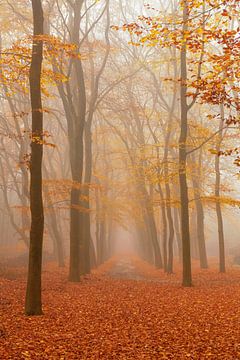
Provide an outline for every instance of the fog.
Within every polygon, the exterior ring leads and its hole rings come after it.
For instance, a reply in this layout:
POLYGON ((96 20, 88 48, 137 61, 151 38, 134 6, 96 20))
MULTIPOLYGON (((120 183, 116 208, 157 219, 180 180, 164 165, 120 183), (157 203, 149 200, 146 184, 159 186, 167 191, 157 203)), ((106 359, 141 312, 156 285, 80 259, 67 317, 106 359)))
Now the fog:
POLYGON ((0 276, 18 280, 18 274, 22 274, 27 285, 25 315, 42 315, 41 289, 42 267, 49 277, 62 274, 72 283, 80 283, 95 274, 129 272, 128 279, 141 280, 155 269, 162 275, 181 276, 183 287, 191 287, 194 283, 192 273, 209 269, 224 274, 240 266, 239 125, 239 27, 238 1, 175 1, 65 0, 0 0, 0 201, 0 276))
POLYGON ((0 359, 64 360, 137 359, 240 359, 239 335, 240 253, 239 113, 240 73, 239 0, 149 0, 0 0, 0 319, 0 359))

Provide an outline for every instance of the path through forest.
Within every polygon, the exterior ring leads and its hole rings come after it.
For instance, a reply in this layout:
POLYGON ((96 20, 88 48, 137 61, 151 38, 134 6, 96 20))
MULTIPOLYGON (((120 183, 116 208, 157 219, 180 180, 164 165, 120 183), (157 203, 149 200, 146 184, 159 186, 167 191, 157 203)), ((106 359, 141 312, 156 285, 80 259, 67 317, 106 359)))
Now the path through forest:
POLYGON ((53 264, 45 264, 43 275, 43 302, 44 316, 36 317, 27 317, 23 315, 26 280, 26 269, 11 269, 0 277, 0 359, 15 360, 37 359, 41 360, 114 359, 119 360, 189 359, 236 360, 240 359, 240 328, 239 324, 240 312, 239 302, 240 296, 240 268, 230 268, 227 274, 221 276, 214 265, 208 270, 200 271, 196 265, 193 272, 195 287, 184 289, 181 285, 181 273, 177 267, 174 275, 167 275, 138 258, 130 255, 123 258, 112 258, 97 269, 90 275, 83 278, 80 283, 68 283, 67 278, 67 269, 59 269, 53 264))
POLYGON ((133 259, 129 256, 124 256, 126 257, 120 258, 113 264, 113 267, 105 274, 115 279, 136 280, 146 280, 146 276, 143 275, 145 274, 140 274, 137 269, 136 266, 132 260, 133 259))

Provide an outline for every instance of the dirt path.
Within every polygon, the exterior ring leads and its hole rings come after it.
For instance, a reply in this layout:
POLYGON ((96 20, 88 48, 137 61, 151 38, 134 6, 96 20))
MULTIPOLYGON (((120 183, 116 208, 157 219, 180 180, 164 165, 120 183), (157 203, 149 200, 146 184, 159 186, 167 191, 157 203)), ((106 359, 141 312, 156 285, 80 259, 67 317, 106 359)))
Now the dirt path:
POLYGON ((137 280, 146 280, 146 277, 138 272, 133 262, 129 257, 124 257, 126 258, 119 259, 114 265, 107 273, 107 276, 109 276, 112 278, 122 279, 137 280))
POLYGON ((111 268, 105 272, 105 275, 113 279, 126 280, 133 280, 138 281, 151 282, 163 284, 178 284, 179 280, 174 276, 168 275, 163 273, 162 270, 158 270, 153 266, 147 263, 145 263, 145 267, 141 266, 144 264, 143 260, 138 258, 124 255, 122 258, 115 259, 113 263, 111 268))

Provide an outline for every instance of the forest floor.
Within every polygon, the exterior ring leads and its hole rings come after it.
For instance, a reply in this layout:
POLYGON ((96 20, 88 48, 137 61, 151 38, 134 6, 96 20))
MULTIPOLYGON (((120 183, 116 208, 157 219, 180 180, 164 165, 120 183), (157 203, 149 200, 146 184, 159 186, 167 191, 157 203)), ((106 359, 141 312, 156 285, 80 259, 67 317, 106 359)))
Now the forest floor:
POLYGON ((230 267, 227 274, 219 274, 214 263, 209 270, 199 270, 195 263, 193 271, 194 286, 190 288, 182 288, 180 269, 176 269, 176 274, 168 275, 135 257, 112 258, 77 284, 67 282, 67 269, 58 269, 53 263, 45 266, 43 274, 43 299, 44 315, 39 317, 27 317, 23 315, 26 271, 22 268, 5 270, 0 277, 0 360, 15 359, 63 360, 82 359, 123 359, 127 360, 150 359, 189 359, 236 360, 240 359, 240 267, 230 267))

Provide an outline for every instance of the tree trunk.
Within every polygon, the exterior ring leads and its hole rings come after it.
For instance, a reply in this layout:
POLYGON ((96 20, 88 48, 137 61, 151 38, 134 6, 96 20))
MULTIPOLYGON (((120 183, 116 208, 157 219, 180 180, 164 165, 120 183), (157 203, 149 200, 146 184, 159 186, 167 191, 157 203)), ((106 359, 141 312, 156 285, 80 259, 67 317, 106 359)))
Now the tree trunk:
POLYGON ((182 260, 182 247, 181 236, 179 222, 179 217, 178 210, 175 206, 173 210, 174 211, 173 216, 174 214, 174 221, 175 231, 175 235, 178 247, 178 251, 179 259, 180 263, 182 260))
MULTIPOLYGON (((86 106, 86 96, 84 76, 82 64, 81 60, 76 58, 73 61, 74 74, 76 83, 77 91, 75 101, 72 105, 75 108, 69 110, 73 112, 73 117, 68 118, 68 130, 70 150, 71 173, 72 173, 73 186, 71 190, 70 229, 70 251, 69 274, 69 281, 76 282, 80 282, 80 253, 83 249, 82 236, 82 231, 83 219, 80 214, 81 202, 80 198, 81 190, 83 167, 83 138, 85 122, 86 106)), ((74 15, 72 36, 73 42, 78 48, 80 41, 79 37, 81 17, 81 11, 83 3, 83 0, 76 0, 73 5, 74 15)), ((71 105, 71 99, 69 99, 69 104, 71 105)))
POLYGON ((197 213, 195 208, 194 208, 189 211, 190 232, 191 236, 190 240, 191 252, 191 257, 194 259, 199 260, 199 254, 197 234, 197 213))
POLYGON ((156 225, 154 217, 153 210, 151 207, 149 209, 149 204, 147 204, 145 210, 146 208, 146 224, 148 228, 150 237, 152 244, 154 252, 154 256, 155 260, 154 263, 157 269, 158 268, 162 268, 163 266, 161 252, 160 247, 158 241, 157 234, 156 225))
MULTIPOLYGON (((96 229, 95 233, 96 241, 96 253, 97 265, 99 265, 99 261, 100 243, 100 206, 99 195, 100 189, 95 188, 95 193, 96 211, 95 221, 96 223, 96 229)), ((98 184, 100 184, 99 181, 98 184)))
POLYGON ((59 267, 63 267, 65 266, 64 257, 64 253, 63 242, 62 237, 59 230, 57 222, 57 218, 54 207, 50 211, 50 225, 52 228, 53 235, 55 239, 56 251, 57 256, 58 264, 59 267))
POLYGON ((83 248, 81 253, 80 266, 80 270, 81 274, 86 274, 90 273, 91 269, 90 262, 90 243, 91 239, 90 218, 90 212, 89 214, 90 206, 90 202, 89 197, 90 193, 89 190, 89 186, 91 182, 92 172, 92 135, 91 130, 92 116, 87 122, 85 128, 84 136, 85 142, 85 173, 83 193, 84 197, 83 205, 87 212, 81 214, 82 220, 82 238, 83 248))
POLYGON ((43 118, 41 94, 41 72, 43 56, 43 41, 34 37, 43 34, 43 13, 41 0, 32 0, 34 34, 32 55, 30 71, 30 89, 32 116, 32 135, 31 150, 30 173, 30 200, 31 220, 30 241, 29 258, 28 275, 25 308, 26 315, 42 315, 41 289, 42 252, 43 241, 44 219, 42 193, 42 166, 43 146, 42 142, 43 126, 43 118))
POLYGON ((164 271, 167 272, 167 224, 166 209, 166 205, 163 192, 162 189, 160 182, 158 185, 158 190, 160 195, 161 203, 160 207, 161 209, 162 227, 162 235, 163 253, 163 263, 164 271))
POLYGON ((154 264, 153 251, 152 245, 149 238, 146 227, 145 223, 141 225, 138 224, 136 220, 135 219, 136 227, 136 232, 139 243, 140 241, 141 250, 141 254, 144 260, 152 264, 154 264))
POLYGON ((225 247, 223 223, 222 210, 221 211, 220 194, 221 175, 220 168, 220 156, 219 158, 218 153, 220 150, 221 144, 223 136, 223 130, 222 130, 224 119, 224 110, 223 105, 221 105, 220 110, 221 114, 221 118, 219 126, 219 133, 217 141, 216 151, 217 153, 215 157, 215 172, 216 176, 215 183, 215 187, 216 207, 216 211, 218 227, 219 252, 219 270, 222 274, 226 272, 225 261, 225 247))
POLYGON ((79 203, 80 193, 79 189, 72 188, 71 191, 71 197, 70 202, 71 206, 70 211, 70 250, 69 273, 69 281, 74 282, 79 282, 80 280, 80 269, 79 265, 80 255, 80 224, 79 207, 78 209, 79 203))
POLYGON ((181 126, 179 142, 179 178, 180 192, 181 214, 181 226, 182 248, 183 268, 182 285, 188 287, 192 286, 191 261, 190 241, 189 220, 189 209, 188 190, 186 169, 187 163, 187 153, 186 149, 187 145, 188 123, 188 116, 187 93, 187 51, 186 40, 184 40, 184 35, 188 28, 188 9, 187 2, 188 1, 184 0, 183 5, 183 42, 181 48, 181 88, 180 92, 181 110, 181 117, 180 122, 181 126))
POLYGON ((168 260, 167 271, 169 274, 173 273, 173 248, 174 232, 174 228, 172 215, 172 211, 170 205, 167 208, 167 214, 169 230, 168 249, 168 260))
MULTIPOLYGON (((175 101, 174 100, 172 109, 169 115, 167 130, 165 141, 164 158, 163 156, 164 168, 165 185, 166 199, 166 210, 168 226, 168 253, 167 272, 172 274, 173 270, 173 250, 174 230, 173 221, 171 207, 171 192, 169 182, 169 174, 168 161, 169 145, 171 136, 172 118, 172 114, 174 109, 174 105, 175 101)), ((175 100, 175 95, 174 98, 175 100)))
MULTIPOLYGON (((47 222, 53 242, 53 253, 55 257, 58 262, 58 266, 60 267, 64 267, 65 266, 64 257, 64 244, 60 228, 60 222, 58 225, 57 217, 55 209, 51 204, 51 197, 49 193, 49 188, 46 183, 45 185, 46 197, 46 205, 49 209, 48 215, 49 221, 47 222)), ((47 167, 44 163, 43 170, 43 174, 44 178, 49 179, 50 179, 49 172, 47 167)))
POLYGON ((207 269, 208 267, 207 257, 205 240, 204 227, 204 212, 202 202, 200 197, 201 193, 200 195, 199 185, 194 176, 192 180, 193 182, 194 193, 196 209, 197 222, 196 227, 197 225, 197 232, 198 246, 200 263, 200 267, 203 269, 207 269))
POLYGON ((93 269, 97 267, 97 264, 96 253, 92 237, 90 239, 90 251, 89 249, 90 253, 90 268, 93 269))

